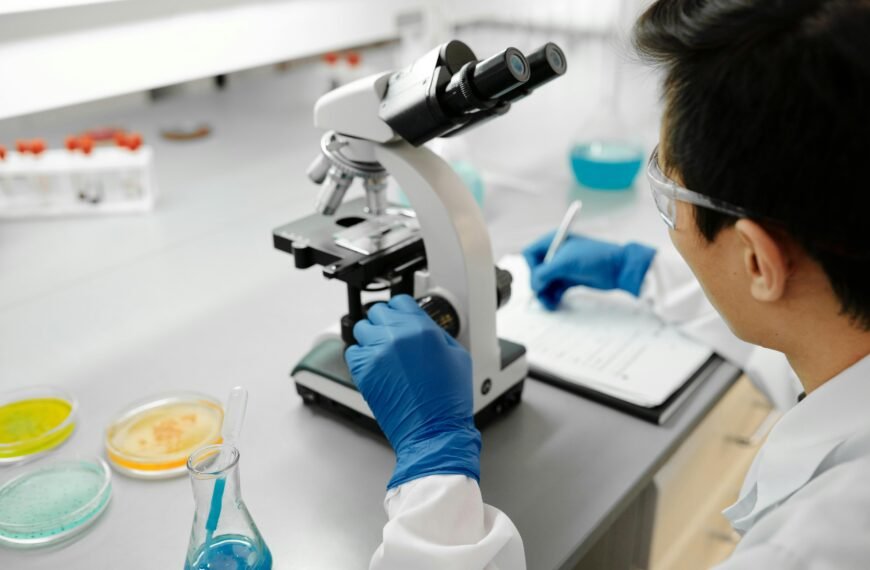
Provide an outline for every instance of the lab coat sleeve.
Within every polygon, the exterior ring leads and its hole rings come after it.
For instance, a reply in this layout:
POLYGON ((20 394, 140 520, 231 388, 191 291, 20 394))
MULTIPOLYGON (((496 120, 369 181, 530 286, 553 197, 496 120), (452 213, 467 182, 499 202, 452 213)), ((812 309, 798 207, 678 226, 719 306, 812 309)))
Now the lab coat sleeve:
POLYGON ((735 336, 710 303, 697 280, 688 266, 676 252, 663 247, 657 254, 647 273, 641 292, 641 299, 650 304, 654 312, 666 322, 675 325, 686 335, 710 347, 724 358, 745 371, 753 382, 768 398, 776 408, 785 411, 794 405, 801 390, 800 386, 784 356, 780 353, 746 343, 735 336))
POLYGON ((383 542, 372 557, 370 570, 477 570, 525 570, 525 560, 522 539, 510 519, 499 510, 483 503, 478 483, 472 479, 459 475, 433 475, 408 482, 388 492, 384 503, 389 520, 383 530, 383 542))

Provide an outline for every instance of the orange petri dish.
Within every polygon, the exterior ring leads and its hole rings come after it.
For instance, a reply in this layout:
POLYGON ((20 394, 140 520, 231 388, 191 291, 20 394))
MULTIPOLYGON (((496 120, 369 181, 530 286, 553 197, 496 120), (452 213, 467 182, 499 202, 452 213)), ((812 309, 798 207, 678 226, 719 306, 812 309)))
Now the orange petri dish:
POLYGON ((106 455, 113 468, 121 473, 139 478, 154 479, 167 478, 185 474, 187 459, 192 452, 203 446, 220 443, 224 411, 220 402, 208 396, 194 393, 172 393, 156 396, 134 404, 120 414, 107 428, 105 438, 106 455))

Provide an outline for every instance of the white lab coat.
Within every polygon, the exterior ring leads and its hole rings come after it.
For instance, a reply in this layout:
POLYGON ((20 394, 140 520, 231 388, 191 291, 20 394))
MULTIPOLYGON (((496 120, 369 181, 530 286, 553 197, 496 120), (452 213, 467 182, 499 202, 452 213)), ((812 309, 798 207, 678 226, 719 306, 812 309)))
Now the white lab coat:
POLYGON ((732 570, 753 568, 802 569, 834 569, 841 570, 870 568, 870 412, 870 354, 815 390, 783 417, 772 430, 756 457, 745 480, 738 502, 723 512, 736 530, 744 535, 731 558, 719 566, 717 570, 732 570))
MULTIPOLYGON (((870 412, 870 356, 818 389, 779 421, 762 447, 746 479, 739 501, 725 512, 743 538, 732 557, 718 568, 725 570, 769 568, 786 569, 833 569, 870 568, 870 412)), ((371 570, 440 569, 522 570, 526 567, 521 537, 508 516, 483 502, 477 482, 461 475, 439 475, 414 480, 388 492, 384 503, 389 520, 383 530, 383 542, 371 559, 371 570)), ((659 315, 744 368, 756 384, 784 411, 793 406, 800 388, 781 354, 752 347, 733 336, 711 307, 687 267, 675 254, 660 251, 650 268, 641 296, 659 315)))

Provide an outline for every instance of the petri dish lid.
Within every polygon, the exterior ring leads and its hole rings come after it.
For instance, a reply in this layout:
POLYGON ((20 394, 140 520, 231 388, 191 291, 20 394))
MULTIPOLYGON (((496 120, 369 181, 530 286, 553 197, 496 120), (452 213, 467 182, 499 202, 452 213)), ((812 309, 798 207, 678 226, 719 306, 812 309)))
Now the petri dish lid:
POLYGON ((11 547, 30 548, 52 545, 65 541, 77 535, 89 527, 105 509, 111 497, 111 473, 105 462, 100 459, 65 459, 26 468, 22 467, 17 468, 18 472, 0 486, 0 544, 11 547))
POLYGON ((186 473, 186 463, 190 454, 200 447, 221 442, 221 430, 224 412, 220 401, 202 394, 183 392, 173 392, 152 397, 134 404, 124 411, 107 427, 105 439, 106 454, 113 468, 124 474, 140 478, 154 479, 174 477, 186 473))
POLYGON ((0 464, 14 463, 40 455, 57 447, 66 441, 74 432, 76 425, 77 403, 70 395, 57 388, 41 386, 14 390, 0 393, 0 464))

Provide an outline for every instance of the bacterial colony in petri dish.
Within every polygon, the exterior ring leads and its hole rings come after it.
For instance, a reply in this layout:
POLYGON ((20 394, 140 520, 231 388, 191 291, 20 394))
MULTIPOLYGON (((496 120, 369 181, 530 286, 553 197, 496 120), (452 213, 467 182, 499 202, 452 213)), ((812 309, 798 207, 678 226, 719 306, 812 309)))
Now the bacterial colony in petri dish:
POLYGON ((66 541, 88 528, 104 511, 111 497, 111 474, 105 462, 99 459, 69 459, 53 461, 33 467, 23 468, 0 487, 0 544, 17 548, 39 547, 66 541))
POLYGON ((205 395, 190 393, 170 393, 135 404, 123 412, 106 430, 105 444, 107 457, 115 469, 127 475, 143 478, 165 478, 185 474, 187 459, 191 453, 200 447, 220 442, 223 417, 223 409, 220 402, 205 395))

